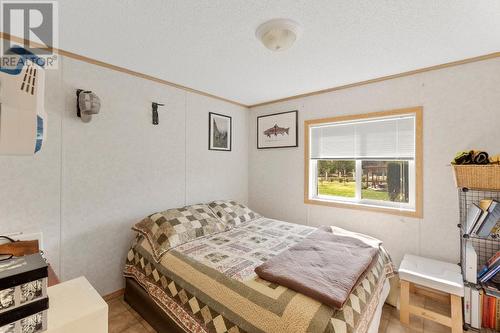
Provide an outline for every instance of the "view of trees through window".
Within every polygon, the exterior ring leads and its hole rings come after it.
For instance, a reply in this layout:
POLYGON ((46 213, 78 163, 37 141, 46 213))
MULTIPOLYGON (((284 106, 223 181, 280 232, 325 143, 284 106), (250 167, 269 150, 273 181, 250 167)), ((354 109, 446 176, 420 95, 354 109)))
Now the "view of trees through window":
MULTIPOLYGON (((361 164, 361 199, 375 200, 408 203, 409 199, 408 161, 362 161, 361 164)), ((317 163, 317 171, 318 179, 317 183, 319 195, 334 196, 339 197, 352 198, 356 197, 356 160, 319 160, 317 163)))
POLYGON ((355 160, 349 160, 344 161, 340 160, 320 160, 317 162, 318 172, 318 194, 325 195, 354 198, 356 186, 355 181, 355 160))

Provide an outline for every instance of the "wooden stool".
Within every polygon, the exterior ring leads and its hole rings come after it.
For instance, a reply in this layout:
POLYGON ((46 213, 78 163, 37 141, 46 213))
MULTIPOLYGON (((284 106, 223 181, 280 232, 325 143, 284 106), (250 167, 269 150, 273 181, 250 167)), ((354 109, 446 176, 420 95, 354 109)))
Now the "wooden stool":
POLYGON ((461 299, 464 294, 464 289, 463 280, 459 266, 453 264, 407 254, 404 257, 399 269, 400 282, 401 286, 400 297, 400 320, 404 325, 409 325, 410 313, 436 322, 452 328, 452 333, 459 333, 463 332, 462 308, 462 303, 461 299), (451 316, 447 316, 410 304, 410 293, 414 292, 451 303, 451 316))

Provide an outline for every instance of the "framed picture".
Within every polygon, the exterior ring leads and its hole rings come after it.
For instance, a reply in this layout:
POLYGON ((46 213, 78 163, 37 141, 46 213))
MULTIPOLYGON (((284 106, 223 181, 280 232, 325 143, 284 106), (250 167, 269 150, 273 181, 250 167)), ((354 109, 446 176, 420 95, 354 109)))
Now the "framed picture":
POLYGON ((261 116, 257 117, 257 148, 260 149, 279 148, 292 147, 298 147, 298 111, 293 111, 284 112, 261 116))
POLYGON ((209 150, 231 151, 232 135, 232 118, 228 116, 210 112, 209 115, 209 150))

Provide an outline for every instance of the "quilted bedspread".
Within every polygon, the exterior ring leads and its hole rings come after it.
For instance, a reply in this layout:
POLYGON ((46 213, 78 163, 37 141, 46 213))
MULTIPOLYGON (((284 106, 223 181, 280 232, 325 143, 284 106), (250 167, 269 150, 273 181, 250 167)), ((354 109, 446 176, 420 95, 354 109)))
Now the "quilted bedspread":
POLYGON ((138 235, 128 254, 124 275, 135 279, 173 320, 187 332, 225 333, 250 332, 276 333, 309 332, 365 333, 368 327, 378 303, 385 280, 393 274, 393 266, 384 249, 380 248, 377 260, 367 270, 349 296, 348 300, 342 309, 336 310, 306 296, 284 287, 261 279, 254 272, 255 268, 270 258, 298 243, 316 229, 311 227, 264 218, 260 218, 227 231, 195 240, 179 246, 165 254, 158 263, 153 259, 151 247, 146 239, 138 235))

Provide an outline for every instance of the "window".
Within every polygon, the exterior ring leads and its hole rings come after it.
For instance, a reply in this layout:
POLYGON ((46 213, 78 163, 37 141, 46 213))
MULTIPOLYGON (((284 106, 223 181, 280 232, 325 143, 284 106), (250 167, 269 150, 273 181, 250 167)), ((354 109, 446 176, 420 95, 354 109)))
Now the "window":
POLYGON ((409 109, 381 112, 364 115, 349 116, 305 121, 305 171, 305 203, 329 205, 378 210, 401 215, 420 217, 422 212, 421 152, 422 108, 409 109))

